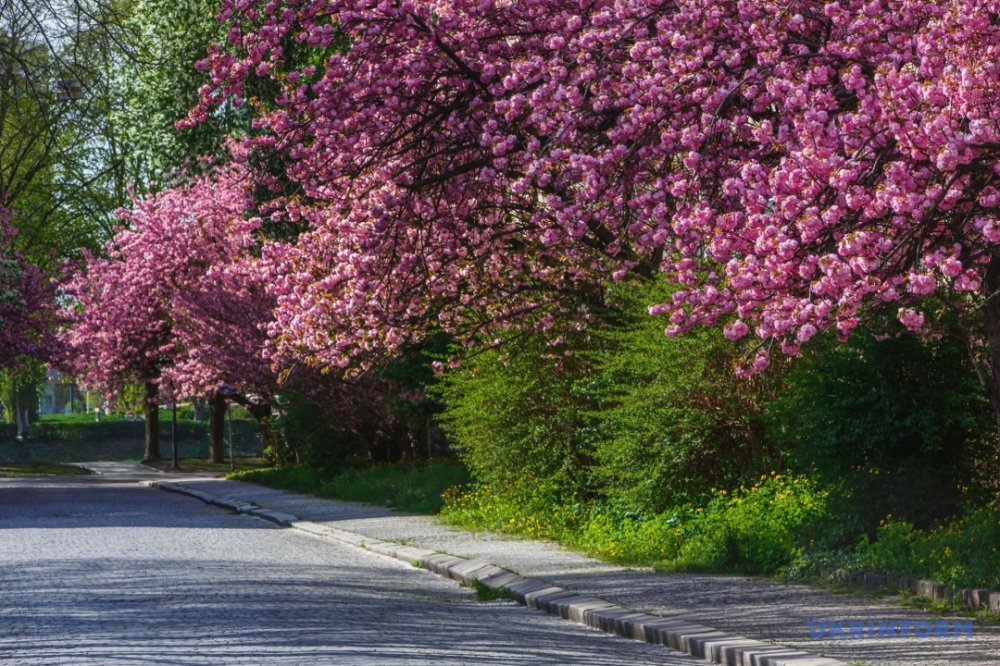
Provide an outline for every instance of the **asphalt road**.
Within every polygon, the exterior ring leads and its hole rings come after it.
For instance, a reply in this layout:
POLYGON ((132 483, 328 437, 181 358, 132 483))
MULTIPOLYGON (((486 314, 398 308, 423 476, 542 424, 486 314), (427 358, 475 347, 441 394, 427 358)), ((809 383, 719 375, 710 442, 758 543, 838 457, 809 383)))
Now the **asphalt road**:
POLYGON ((613 637, 507 602, 478 602, 470 591, 429 573, 371 553, 282 529, 258 519, 235 515, 186 497, 99 477, 0 480, 0 664, 95 664, 162 665, 181 664, 436 664, 652 664, 691 665, 704 662, 663 648, 613 637))

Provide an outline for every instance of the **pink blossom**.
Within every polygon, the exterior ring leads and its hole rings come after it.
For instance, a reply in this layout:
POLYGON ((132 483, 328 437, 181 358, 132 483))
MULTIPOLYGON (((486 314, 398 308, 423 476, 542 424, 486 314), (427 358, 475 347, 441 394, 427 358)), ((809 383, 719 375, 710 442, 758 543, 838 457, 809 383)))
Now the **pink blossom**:
POLYGON ((898 313, 898 319, 909 330, 917 332, 923 329, 925 318, 923 314, 911 308, 901 308, 898 313))

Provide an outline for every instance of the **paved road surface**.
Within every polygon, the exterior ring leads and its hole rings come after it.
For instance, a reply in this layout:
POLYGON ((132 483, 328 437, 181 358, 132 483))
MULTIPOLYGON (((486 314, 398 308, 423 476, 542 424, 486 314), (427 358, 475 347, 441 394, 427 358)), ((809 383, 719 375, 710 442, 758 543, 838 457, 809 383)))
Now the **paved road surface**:
POLYGON ((608 636, 508 602, 479 603, 470 592, 436 576, 369 553, 280 529, 257 519, 234 515, 182 496, 98 476, 39 480, 0 479, 0 664, 26 666, 36 664, 126 664, 130 666, 186 664, 436 664, 652 664, 691 665, 703 662, 667 649, 608 636))

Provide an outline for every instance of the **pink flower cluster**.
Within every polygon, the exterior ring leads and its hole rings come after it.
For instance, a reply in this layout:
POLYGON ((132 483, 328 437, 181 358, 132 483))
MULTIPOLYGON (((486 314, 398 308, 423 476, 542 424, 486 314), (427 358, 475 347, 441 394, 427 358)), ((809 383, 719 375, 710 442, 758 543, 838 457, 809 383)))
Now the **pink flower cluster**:
MULTIPOLYGON (((889 0, 877 3, 842 0, 835 2, 741 2, 705 35, 692 22, 691 33, 708 37, 699 54, 704 66, 725 72, 726 81, 688 90, 693 97, 712 99, 690 131, 698 164, 687 166, 689 175, 672 221, 673 231, 663 269, 683 286, 668 305, 672 333, 735 316, 725 331, 733 339, 752 331, 763 340, 776 340, 791 355, 820 329, 834 328, 842 338, 850 335, 869 307, 919 301, 934 294, 963 313, 982 300, 985 271, 998 254, 1000 211, 1000 47, 1000 4, 994 0, 889 0)), ((899 320, 912 331, 927 331, 925 314, 909 306, 899 310, 899 320)), ((764 350, 753 367, 766 366, 764 350)))

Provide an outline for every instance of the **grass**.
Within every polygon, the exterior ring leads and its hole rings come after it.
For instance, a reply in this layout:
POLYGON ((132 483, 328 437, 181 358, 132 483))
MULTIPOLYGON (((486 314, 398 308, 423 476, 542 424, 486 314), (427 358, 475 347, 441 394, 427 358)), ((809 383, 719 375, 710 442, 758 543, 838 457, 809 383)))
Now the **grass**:
POLYGON ((0 477, 54 476, 55 475, 82 475, 89 474, 89 471, 80 467, 69 465, 46 463, 0 463, 0 477))
MULTIPOLYGON (((179 459, 180 472, 210 472, 222 474, 228 474, 232 471, 228 459, 221 463, 209 462, 205 457, 185 457, 179 459)), ((246 471, 267 468, 270 463, 265 457, 242 457, 236 456, 235 467, 237 471, 246 471)), ((168 457, 161 460, 147 462, 148 465, 164 471, 172 471, 172 459, 168 457)))
POLYGON ((469 585, 475 593, 478 601, 486 602, 497 601, 515 601, 516 597, 511 592, 504 588, 491 588, 477 579, 472 579, 469 585))
POLYGON ((452 459, 437 459, 409 465, 403 463, 364 468, 350 468, 334 473, 326 472, 303 466, 261 469, 232 474, 229 478, 253 482, 270 487, 312 494, 316 496, 388 506, 414 513, 437 514, 445 504, 442 495, 450 488, 463 485, 470 480, 465 467, 452 459))

